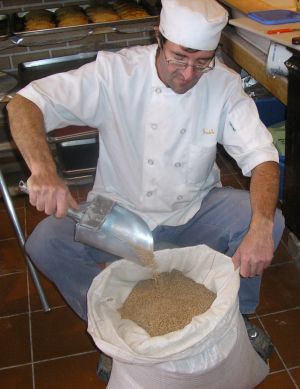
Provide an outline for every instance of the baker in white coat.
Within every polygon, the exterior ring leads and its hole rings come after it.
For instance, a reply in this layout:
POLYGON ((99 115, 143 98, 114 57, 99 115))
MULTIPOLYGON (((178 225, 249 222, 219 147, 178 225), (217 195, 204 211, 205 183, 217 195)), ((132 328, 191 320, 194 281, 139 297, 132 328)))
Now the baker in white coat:
POLYGON ((65 183, 57 174, 55 164, 45 138, 45 132, 69 125, 86 125, 99 128, 100 151, 95 183, 87 199, 99 194, 110 198, 139 214, 150 226, 156 244, 162 243, 190 246, 204 243, 232 257, 235 266, 239 266, 241 276, 240 309, 243 314, 253 313, 259 301, 260 276, 269 265, 282 234, 284 223, 280 210, 276 210, 279 182, 278 154, 272 143, 272 137, 260 120, 254 102, 242 91, 240 76, 220 62, 215 56, 221 32, 227 22, 227 13, 215 0, 163 0, 160 24, 157 34, 158 44, 123 49, 117 53, 99 52, 96 61, 69 72, 53 75, 32 83, 20 91, 7 107, 12 135, 31 171, 28 185, 31 205, 51 216, 38 225, 26 244, 26 249, 36 266, 55 283, 67 301, 79 316, 86 320, 86 293, 93 279, 100 271, 98 264, 112 258, 109 254, 74 241, 74 222, 64 216, 68 207, 79 208, 65 183), (251 176, 250 192, 221 187, 219 170, 215 162, 218 142, 234 158, 245 176, 251 176))

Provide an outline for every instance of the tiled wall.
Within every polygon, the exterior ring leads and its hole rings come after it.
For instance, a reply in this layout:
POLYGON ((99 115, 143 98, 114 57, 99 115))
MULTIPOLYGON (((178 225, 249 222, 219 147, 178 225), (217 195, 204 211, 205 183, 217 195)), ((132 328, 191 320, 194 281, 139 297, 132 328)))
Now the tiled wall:
MULTIPOLYGON (((57 34, 46 34, 38 39, 34 36, 31 43, 40 44, 37 46, 25 47, 12 43, 10 39, 0 41, 0 70, 15 73, 19 63, 42 59, 74 54, 85 52, 97 51, 101 49, 109 48, 114 46, 121 47, 139 44, 146 44, 154 42, 154 36, 153 32, 141 32, 128 34, 104 31, 88 35, 89 29, 82 29, 82 30, 57 34), (52 43, 42 44, 50 39, 52 43)), ((59 7, 70 4, 90 4, 101 3, 101 0, 95 1, 75 1, 69 0, 59 1, 51 0, 31 0, 26 2, 25 0, 0 0, 0 14, 12 14, 16 12, 25 11, 36 8, 46 8, 50 9, 59 7)))

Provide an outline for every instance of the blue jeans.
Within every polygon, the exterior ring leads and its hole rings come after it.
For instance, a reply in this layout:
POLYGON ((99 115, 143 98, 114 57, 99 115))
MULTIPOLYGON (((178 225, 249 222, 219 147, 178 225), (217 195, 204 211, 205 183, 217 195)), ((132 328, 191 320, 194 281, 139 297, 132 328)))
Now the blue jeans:
MULTIPOLYGON (((69 305, 83 320, 87 320, 87 292, 93 279, 101 270, 100 264, 118 259, 118 257, 105 252, 74 241, 74 233, 75 223, 68 217, 60 219, 50 216, 42 221, 35 229, 26 243, 26 251, 38 269, 55 284, 69 305)), ((251 212, 249 192, 226 187, 212 189, 204 200, 200 209, 188 223, 178 226, 171 226, 161 225, 153 230, 154 245, 156 250, 162 247, 178 246, 183 247, 204 244, 231 257, 236 250, 248 229, 251 218, 251 212)), ((241 278, 241 282, 239 294, 240 309, 241 313, 254 313, 259 301, 261 277, 257 276, 252 278, 241 278)), ((281 211, 277 210, 275 215, 273 236, 276 248, 279 244, 284 228, 284 221, 281 211)))

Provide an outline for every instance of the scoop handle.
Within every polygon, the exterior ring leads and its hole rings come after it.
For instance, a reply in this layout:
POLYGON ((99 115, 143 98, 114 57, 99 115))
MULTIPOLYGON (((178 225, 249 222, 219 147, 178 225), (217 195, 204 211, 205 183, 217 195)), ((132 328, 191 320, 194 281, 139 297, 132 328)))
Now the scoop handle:
MULTIPOLYGON (((83 215, 83 213, 72 208, 68 208, 67 211, 67 216, 78 222, 79 221, 80 221, 83 215)), ((20 191, 26 194, 29 194, 29 189, 28 191, 27 183, 22 180, 19 183, 19 187, 20 191)))

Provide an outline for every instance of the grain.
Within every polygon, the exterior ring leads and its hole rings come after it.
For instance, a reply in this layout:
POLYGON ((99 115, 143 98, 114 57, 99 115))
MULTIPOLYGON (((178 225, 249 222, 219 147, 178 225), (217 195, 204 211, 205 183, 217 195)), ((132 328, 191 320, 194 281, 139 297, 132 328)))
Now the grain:
POLYGON ((135 286, 119 311, 123 319, 130 319, 147 331, 150 336, 157 336, 181 329, 191 322, 192 318, 205 312, 211 305, 216 297, 216 294, 209 290, 204 286, 183 275, 183 273, 177 270, 173 270, 169 272, 160 273, 157 280, 150 279, 139 281, 135 286))
POLYGON ((135 247, 135 249, 137 253, 139 261, 143 266, 148 267, 152 270, 152 277, 155 281, 156 284, 158 282, 159 274, 160 274, 157 270, 157 263, 155 259, 154 252, 149 250, 146 250, 141 247, 135 247))

